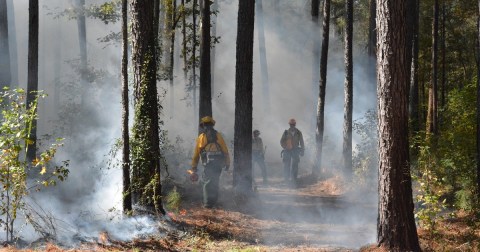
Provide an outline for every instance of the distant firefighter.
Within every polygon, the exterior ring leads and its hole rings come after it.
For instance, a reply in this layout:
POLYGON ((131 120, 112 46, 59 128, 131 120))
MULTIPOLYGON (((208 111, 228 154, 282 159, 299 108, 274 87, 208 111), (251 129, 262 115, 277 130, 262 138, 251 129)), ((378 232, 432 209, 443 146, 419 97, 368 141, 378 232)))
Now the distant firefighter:
POLYGON ((264 159, 265 151, 263 146, 263 142, 261 137, 259 137, 260 133, 260 131, 258 130, 254 130, 253 132, 252 145, 252 164, 254 167, 256 163, 261 169, 261 171, 263 179, 263 184, 266 185, 268 181, 267 180, 267 174, 266 167, 264 159))
POLYGON ((282 151, 282 155, 284 167, 284 178, 285 182, 289 182, 290 180, 294 183, 298 182, 297 181, 298 169, 298 165, 300 157, 304 155, 304 149, 305 151, 303 136, 300 130, 296 129, 296 122, 293 118, 289 120, 290 129, 285 130, 281 138, 280 143, 283 149, 282 151))
POLYGON ((204 167, 204 172, 202 177, 203 189, 203 206, 207 208, 212 208, 216 204, 218 199, 219 181, 223 166, 227 172, 230 165, 230 161, 228 149, 221 134, 214 129, 215 122, 211 116, 205 116, 200 121, 200 127, 202 128, 202 132, 197 138, 191 165, 192 177, 194 181, 197 177, 198 179, 197 170, 198 162, 200 158, 204 167))

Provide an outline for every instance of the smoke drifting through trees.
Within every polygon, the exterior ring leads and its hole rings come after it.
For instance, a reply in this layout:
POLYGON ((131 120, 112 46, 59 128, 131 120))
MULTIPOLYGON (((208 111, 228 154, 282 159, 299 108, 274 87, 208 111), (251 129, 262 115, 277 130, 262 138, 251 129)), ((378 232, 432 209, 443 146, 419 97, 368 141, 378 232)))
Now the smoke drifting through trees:
MULTIPOLYGON (((78 42, 77 22, 61 16, 61 22, 46 14, 61 10, 64 0, 50 0, 46 6, 40 8, 40 49, 40 62, 46 62, 39 77, 45 81, 39 84, 39 89, 44 90, 50 96, 40 107, 39 136, 49 133, 61 137, 66 137, 66 145, 58 159, 71 159, 71 174, 69 180, 50 194, 48 208, 77 226, 86 225, 80 213, 87 210, 93 215, 105 216, 109 214, 108 209, 120 207, 122 186, 121 169, 105 170, 110 148, 121 135, 120 71, 121 53, 120 45, 107 47, 96 39, 114 31, 120 31, 120 22, 106 25, 98 20, 86 18, 89 67, 95 70, 90 73, 97 77, 94 82, 88 82, 82 104, 77 95, 79 78, 76 72, 80 57, 78 42), (62 38, 63 47, 49 41, 52 37, 62 38), (55 79, 60 81, 60 89, 54 90, 55 79), (56 111, 60 111, 60 121, 54 121, 57 117, 56 111), (60 64, 62 71, 55 70, 60 64), (56 104, 53 97, 59 98, 56 104)), ((253 128, 261 130, 264 143, 267 147, 266 160, 270 165, 268 169, 273 173, 280 172, 281 165, 279 140, 284 129, 288 128, 288 119, 294 117, 297 121, 297 127, 303 132, 307 145, 305 157, 301 159, 299 173, 310 172, 314 161, 315 143, 315 132, 309 129, 315 114, 317 90, 312 90, 311 79, 311 47, 313 26, 308 10, 304 8, 307 1, 289 1, 263 0, 263 17, 265 32, 266 59, 268 63, 270 100, 270 113, 263 113, 262 76, 260 70, 257 32, 254 39, 253 92, 253 128)), ((217 130, 224 133, 226 142, 232 147, 234 120, 235 53, 237 5, 236 1, 219 1, 216 32, 221 38, 215 49, 216 58, 214 68, 215 89, 212 95, 212 107, 217 130)), ((324 146, 322 166, 334 170, 339 168, 342 150, 343 100, 344 65, 342 42, 332 36, 330 40, 331 50, 329 54, 327 88, 326 93, 324 146)), ((185 150, 192 150, 197 133, 194 129, 198 123, 194 112, 181 97, 185 97, 185 81, 182 77, 181 63, 178 68, 174 69, 175 105, 175 120, 165 120, 165 127, 172 141, 178 134, 183 140, 185 150)), ((372 87, 375 80, 364 67, 366 59, 355 53, 353 74, 355 80, 354 95, 353 121, 359 118, 368 110, 375 107, 375 91, 372 87)), ((26 0, 15 0, 16 31, 18 44, 19 67, 19 82, 24 88, 26 83, 26 65, 27 28, 26 21, 28 6, 26 0)), ((358 225, 374 222, 376 218, 355 210, 354 206, 348 206, 344 216, 318 209, 326 220, 330 218, 342 223, 354 223, 358 225)), ((169 83, 163 80, 159 85, 162 102, 169 101, 169 93, 162 95, 164 90, 168 90, 169 83)), ((361 244, 373 241, 376 229, 371 229, 370 240, 357 241, 361 244)), ((86 5, 103 3, 103 1, 87 1, 86 5)), ((188 166, 188 160, 179 166, 188 166)), ((164 110, 164 114, 168 115, 170 111, 164 110)), ((375 194, 370 197, 375 202, 375 194)), ((291 216, 299 214, 293 211, 291 216)))

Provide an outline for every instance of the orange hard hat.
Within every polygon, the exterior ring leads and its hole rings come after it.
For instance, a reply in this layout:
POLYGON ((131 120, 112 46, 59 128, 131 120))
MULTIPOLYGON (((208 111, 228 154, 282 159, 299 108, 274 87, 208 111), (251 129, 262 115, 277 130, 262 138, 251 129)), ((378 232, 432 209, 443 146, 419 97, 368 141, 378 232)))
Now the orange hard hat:
POLYGON ((291 125, 296 125, 296 120, 293 118, 291 118, 288 123, 291 125))

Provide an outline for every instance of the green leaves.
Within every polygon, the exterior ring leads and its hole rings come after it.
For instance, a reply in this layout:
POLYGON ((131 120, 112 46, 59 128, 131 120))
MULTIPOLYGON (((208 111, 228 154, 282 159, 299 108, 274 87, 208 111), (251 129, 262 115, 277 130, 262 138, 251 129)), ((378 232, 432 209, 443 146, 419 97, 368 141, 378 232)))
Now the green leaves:
POLYGON ((25 154, 28 146, 34 142, 29 138, 32 123, 37 117, 36 107, 38 103, 38 99, 46 96, 42 92, 37 92, 29 109, 26 105, 26 93, 23 89, 11 90, 5 89, 0 95, 0 107, 2 115, 0 118, 0 183, 4 187, 0 192, 0 225, 5 227, 8 242, 13 239, 14 227, 14 222, 20 210, 25 210, 24 198, 29 195, 32 189, 39 190, 39 186, 48 186, 55 185, 58 180, 63 181, 68 174, 68 162, 64 162, 62 165, 52 167, 51 163, 58 148, 62 146, 61 138, 59 139, 44 150, 38 152, 39 154, 31 163, 26 160, 25 154), (36 183, 32 186, 27 188, 27 174, 36 177, 36 183), (29 171, 33 168, 33 172, 29 171))

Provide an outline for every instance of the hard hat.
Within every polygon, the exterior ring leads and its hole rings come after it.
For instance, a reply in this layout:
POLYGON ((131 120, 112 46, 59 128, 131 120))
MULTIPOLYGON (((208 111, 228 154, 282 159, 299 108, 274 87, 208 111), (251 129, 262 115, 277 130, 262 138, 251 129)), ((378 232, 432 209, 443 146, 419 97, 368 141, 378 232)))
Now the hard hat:
POLYGON ((291 118, 288 123, 291 125, 296 125, 296 120, 293 118, 291 118))
POLYGON ((258 130, 254 130, 253 133, 255 135, 260 135, 260 131, 258 130))
POLYGON ((215 120, 210 116, 206 116, 202 118, 201 117, 200 124, 204 124, 211 123, 213 125, 215 125, 215 120))

